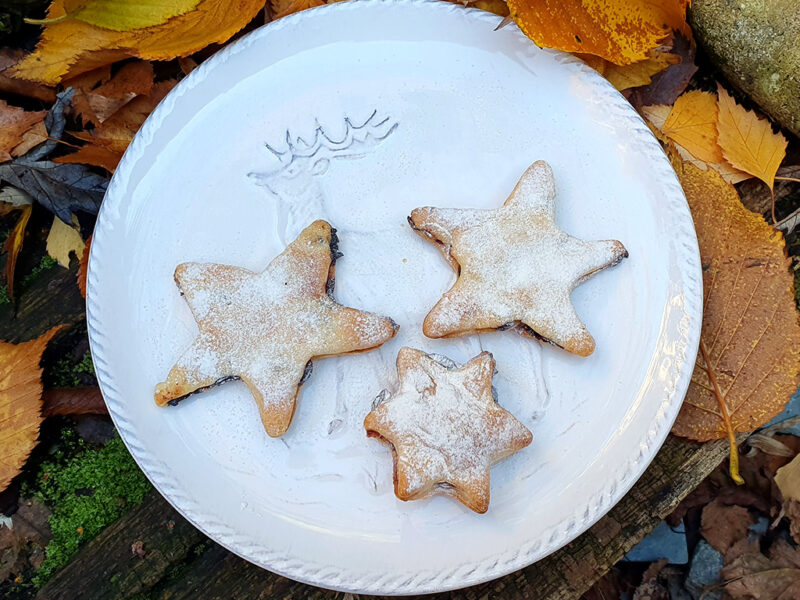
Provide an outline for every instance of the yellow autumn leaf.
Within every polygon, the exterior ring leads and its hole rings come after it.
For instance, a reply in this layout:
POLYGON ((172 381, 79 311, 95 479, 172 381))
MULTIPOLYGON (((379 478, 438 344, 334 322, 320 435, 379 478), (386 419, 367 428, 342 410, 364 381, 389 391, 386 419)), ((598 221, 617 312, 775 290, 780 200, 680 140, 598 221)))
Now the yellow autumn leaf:
POLYGON ((19 344, 0 342, 0 438, 3 442, 0 446, 0 491, 4 490, 10 482, 19 472, 36 443, 41 422, 42 394, 41 374, 42 370, 39 364, 44 349, 49 341, 63 326, 58 326, 50 330, 37 339, 19 344))
POLYGON ((52 258, 56 259, 61 266, 69 269, 70 259, 70 254, 74 253, 79 260, 82 257, 85 244, 80 234, 76 228, 78 225, 77 220, 74 215, 72 216, 73 226, 68 225, 59 218, 55 216, 47 238, 46 245, 46 251, 52 258))
POLYGON ((623 66, 608 63, 602 74, 617 90, 622 91, 629 88, 638 87, 650 84, 652 76, 664 70, 671 65, 680 63, 680 57, 674 54, 661 52, 652 52, 648 59, 623 66))
MULTIPOLYGON (((96 26, 115 31, 127 31, 149 27, 161 24, 171 18, 193 10, 201 0, 64 0, 65 15, 56 18, 60 20, 77 19, 96 26)), ((49 24, 56 21, 52 19, 37 20, 33 19, 26 19, 27 23, 40 24, 49 24)))
MULTIPOLYGON (((6 72, 16 77, 55 85, 66 77, 72 77, 129 57, 137 57, 149 60, 167 60, 193 53, 211 44, 224 42, 248 23, 264 7, 264 0, 201 0, 194 10, 174 17, 161 25, 121 32, 98 27, 76 19, 66 19, 46 26, 35 51, 6 72)), ((64 0, 54 0, 49 9, 48 18, 53 20, 66 15, 64 0)))
POLYGON ((717 142, 717 118, 718 110, 716 97, 712 93, 696 90, 685 93, 679 97, 673 106, 662 128, 662 132, 668 137, 688 151, 699 160, 709 163, 717 163, 723 160, 722 151, 717 142))
POLYGON ((14 227, 3 244, 2 248, 7 254, 5 270, 6 282, 6 288, 8 292, 9 299, 13 301, 14 297, 15 266, 24 241, 26 227, 32 213, 32 199, 23 192, 19 192, 23 200, 18 204, 8 204, 4 203, 0 209, 0 214, 19 209, 21 213, 14 227), (27 196, 27 200, 23 199, 27 196))
POLYGON ((777 170, 785 156, 787 141, 780 132, 775 133, 767 120, 759 117, 754 113, 737 104, 722 86, 718 86, 719 111, 717 124, 718 134, 718 142, 724 157, 731 165, 762 180, 772 189, 777 170))
POLYGON ((508 0, 510 15, 526 35, 539 46, 597 55, 617 65, 625 65, 647 59, 650 51, 658 47, 673 29, 685 30, 685 12, 690 0, 663 0, 657 3, 650 0, 609 0, 588 2, 584 0, 508 0))

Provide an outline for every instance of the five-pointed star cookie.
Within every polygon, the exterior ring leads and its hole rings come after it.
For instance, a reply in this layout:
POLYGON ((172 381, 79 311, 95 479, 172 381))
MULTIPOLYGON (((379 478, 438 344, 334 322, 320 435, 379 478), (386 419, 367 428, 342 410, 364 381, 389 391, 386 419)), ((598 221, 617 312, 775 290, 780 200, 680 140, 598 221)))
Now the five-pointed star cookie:
POLYGON ((175 272, 175 280, 190 307, 199 329, 199 335, 170 371, 166 380, 155 387, 155 401, 162 406, 229 379, 241 379, 249 388, 258 404, 264 428, 270 436, 277 437, 286 432, 293 416, 300 385, 310 373, 312 358, 373 349, 395 336, 397 326, 391 319, 340 305, 332 299, 334 264, 337 255, 335 230, 325 221, 316 221, 309 226, 261 273, 226 265, 190 263, 179 264, 175 272))
POLYGON ((490 353, 482 352, 460 368, 447 366, 424 352, 404 346, 397 356, 399 389, 395 395, 372 410, 364 420, 368 436, 377 437, 391 445, 394 458, 394 484, 396 496, 402 500, 420 499, 435 493, 450 493, 472 510, 483 514, 489 506, 490 469, 493 464, 530 444, 533 434, 512 415, 499 406, 493 398, 491 384, 496 362, 490 353))
POLYGON ((467 335, 484 331, 512 327, 523 333, 540 337, 575 354, 588 357, 593 351, 596 343, 575 312, 570 296, 575 287, 601 270, 616 264, 629 255, 623 245, 615 240, 586 242, 569 235, 555 225, 555 185, 552 170, 545 161, 536 161, 524 174, 502 207, 488 210, 468 209, 416 208, 408 219, 411 226, 424 237, 434 242, 458 275, 457 281, 426 316, 423 325, 424 335, 434 338, 467 335))

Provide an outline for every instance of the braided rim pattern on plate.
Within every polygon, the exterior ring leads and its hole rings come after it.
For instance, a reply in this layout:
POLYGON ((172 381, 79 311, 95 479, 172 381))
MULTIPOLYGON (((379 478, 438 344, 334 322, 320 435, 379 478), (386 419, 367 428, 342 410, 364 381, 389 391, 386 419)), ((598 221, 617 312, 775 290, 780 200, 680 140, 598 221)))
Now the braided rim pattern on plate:
MULTIPOLYGON (((246 559, 283 576, 319 586, 358 593, 385 594, 414 594, 450 590, 494 579, 536 562, 574 539, 610 510, 640 477, 664 441, 676 417, 689 384, 699 340, 702 311, 702 279, 698 248, 693 223, 682 189, 659 143, 633 108, 605 79, 578 59, 563 52, 548 50, 564 68, 597 91, 594 101, 602 102, 612 119, 626 124, 631 133, 631 145, 651 160, 653 178, 660 182, 666 192, 663 201, 673 235, 685 304, 672 310, 678 313, 676 337, 669 356, 661 356, 655 366, 667 374, 659 383, 663 400, 650 427, 639 441, 638 452, 608 475, 602 492, 574 509, 572 517, 553 527, 539 538, 483 561, 463 563, 445 571, 391 572, 362 571, 311 563, 303 557, 272 551, 264 540, 253 538, 247 531, 236 531, 213 514, 208 514, 182 487, 166 463, 149 453, 138 436, 138 425, 128 418, 123 395, 116 383, 106 349, 114 344, 105 332, 103 312, 97 302, 98 274, 113 242, 114 223, 119 220, 125 197, 123 189, 133 167, 142 157, 165 118, 173 111, 175 103, 233 56, 253 46, 279 29, 301 26, 301 22, 322 16, 327 11, 362 11, 376 5, 393 6, 400 10, 436 10, 494 29, 501 17, 486 12, 436 0, 352 0, 305 11, 276 21, 249 34, 220 51, 199 66, 164 99, 143 125, 122 159, 108 189, 99 214, 90 253, 87 288, 87 317, 89 337, 96 375, 110 414, 124 442, 151 482, 180 513, 212 539, 246 559)), ((532 45, 513 24, 496 35, 516 35, 532 45)))

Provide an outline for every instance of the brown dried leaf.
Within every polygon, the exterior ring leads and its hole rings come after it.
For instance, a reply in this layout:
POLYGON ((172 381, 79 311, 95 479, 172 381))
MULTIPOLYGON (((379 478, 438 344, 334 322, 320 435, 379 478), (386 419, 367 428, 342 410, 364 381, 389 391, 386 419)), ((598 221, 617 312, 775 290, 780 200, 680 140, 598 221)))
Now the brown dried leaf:
POLYGON ((719 552, 725 554, 733 544, 747 535, 748 527, 756 522, 747 509, 741 506, 727 506, 717 499, 704 507, 701 519, 701 533, 711 546, 719 552))
POLYGON ((797 549, 792 547, 784 540, 778 539, 769 550, 769 558, 755 550, 749 553, 745 553, 733 559, 731 563, 725 566, 722 571, 722 578, 728 582, 723 589, 735 600, 797 600, 800 596, 800 556, 797 549))
POLYGON ((678 64, 671 65, 665 70, 653 76, 652 81, 648 86, 639 88, 632 91, 629 101, 636 107, 652 105, 672 105, 685 90, 698 68, 694 62, 696 50, 695 45, 686 37, 678 32, 674 32, 671 52, 679 56, 681 60, 678 64))
POLYGON ((49 341, 59 330, 61 325, 50 330, 35 340, 19 344, 0 343, 0 490, 4 490, 17 474, 35 445, 41 420, 41 397, 42 393, 40 360, 43 351, 49 341))
POLYGON ((55 103, 56 93, 54 88, 29 81, 13 78, 7 75, 4 71, 9 68, 14 66, 26 56, 25 52, 21 50, 8 48, 2 48, 0 51, 0 91, 4 94, 12 94, 37 99, 49 104, 55 103))
MULTIPOLYGON (((742 206, 735 189, 714 170, 702 171, 682 161, 672 152, 673 165, 678 175, 690 206, 696 227, 701 257, 705 298, 701 339, 707 349, 711 370, 716 376, 734 431, 751 431, 779 413, 797 386, 797 374, 800 369, 800 327, 794 300, 794 280, 789 270, 791 261, 786 257, 783 236, 767 224, 762 216, 749 212, 742 206)), ((672 432, 699 441, 728 437, 720 406, 702 359, 698 356, 689 390, 672 432)))
POLYGON ((5 101, 0 100, 0 162, 8 161, 12 158, 11 151, 23 141, 23 135, 37 123, 43 121, 48 112, 44 111, 28 112, 21 108, 8 105, 5 101))
POLYGON ((99 388, 95 387, 79 387, 77 388, 58 388, 45 390, 42 396, 42 414, 43 418, 60 415, 108 414, 107 408, 99 388))
POLYGON ((82 296, 86 298, 87 273, 88 267, 88 262, 92 240, 92 236, 90 235, 86 242, 83 252, 81 256, 77 276, 77 283, 82 296))
POLYGON ((127 99, 133 96, 144 95, 149 95, 154 85, 154 70, 151 62, 139 60, 126 64, 116 73, 112 79, 93 90, 94 94, 108 98, 127 99))
POLYGON ((273 3, 273 8, 274 12, 273 19, 274 20, 311 8, 321 6, 325 4, 325 0, 279 0, 273 3), (274 10, 279 7, 282 10, 274 10))
POLYGON ((76 152, 52 159, 54 162, 72 164, 84 164, 101 167, 113 173, 122 157, 122 152, 113 151, 103 147, 88 144, 76 150, 76 152))
POLYGON ((43 120, 37 123, 23 135, 20 144, 15 147, 11 152, 11 155, 16 158, 25 154, 34 147, 48 140, 48 132, 43 120))

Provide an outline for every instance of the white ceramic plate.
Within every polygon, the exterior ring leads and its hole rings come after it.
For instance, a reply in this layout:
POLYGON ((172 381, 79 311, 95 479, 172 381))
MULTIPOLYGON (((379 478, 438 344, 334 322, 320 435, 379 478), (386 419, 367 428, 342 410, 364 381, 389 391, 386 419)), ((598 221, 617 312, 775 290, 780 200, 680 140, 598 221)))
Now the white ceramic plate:
POLYGON ((631 107, 595 72, 563 53, 539 50, 513 26, 494 32, 499 17, 451 4, 392 0, 339 3, 283 19, 246 36, 199 67, 166 98, 139 132, 115 174, 100 213, 91 250, 87 298, 90 338, 98 379, 116 425, 136 460, 162 494, 203 532, 244 558, 288 577, 331 588, 368 593, 418 593, 461 587, 507 574, 545 556, 580 534, 617 502, 643 472, 665 438, 686 391, 697 348, 701 318, 701 278, 695 234, 682 191, 660 147, 631 107), (153 389, 196 333, 196 326, 172 279, 177 263, 203 260, 262 270, 302 225, 322 216, 339 228, 343 257, 337 265, 336 296, 342 303, 392 316, 402 327, 397 337, 378 351, 317 361, 311 379, 303 386, 294 423, 282 439, 267 438, 245 385, 234 381, 165 409, 153 404, 153 389), (408 228, 405 218, 415 206, 496 207, 502 203, 525 168, 539 158, 552 164, 558 186, 557 221, 567 232, 586 239, 620 239, 631 257, 578 288, 572 299, 598 344, 592 357, 580 358, 507 332, 447 341, 428 340, 420 333, 423 316, 455 278, 440 254, 408 228), (497 358, 499 400, 534 432, 533 444, 493 469, 489 513, 478 516, 446 496, 404 504, 393 496, 390 450, 366 436, 361 423, 378 391, 395 386, 394 359, 405 344, 463 361, 486 348, 497 358), (288 129, 297 159, 286 169, 265 144, 286 152, 288 129), (319 147, 309 152, 299 137, 311 144, 319 127, 319 147))

